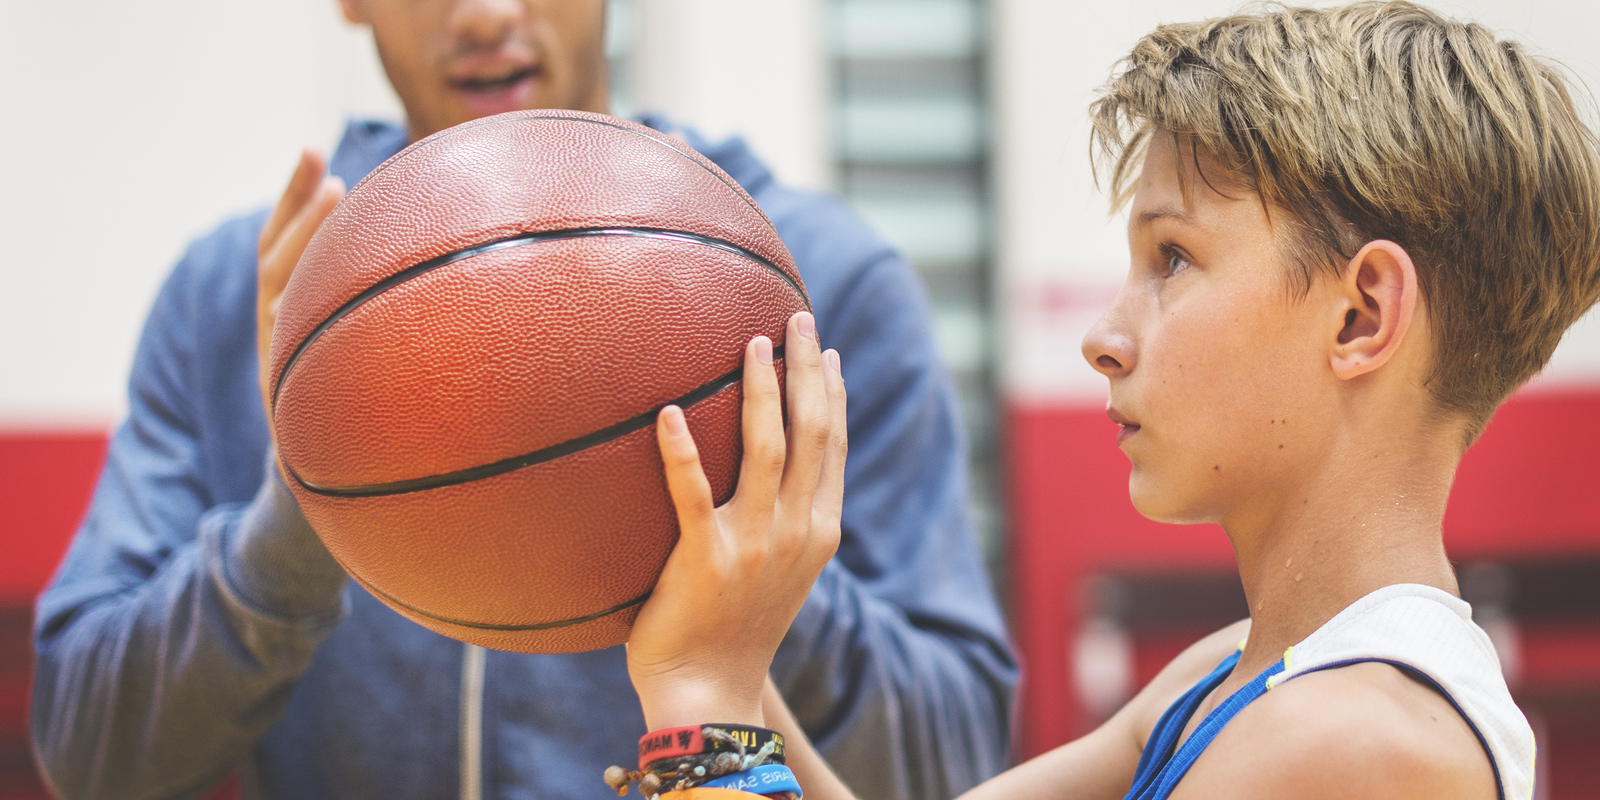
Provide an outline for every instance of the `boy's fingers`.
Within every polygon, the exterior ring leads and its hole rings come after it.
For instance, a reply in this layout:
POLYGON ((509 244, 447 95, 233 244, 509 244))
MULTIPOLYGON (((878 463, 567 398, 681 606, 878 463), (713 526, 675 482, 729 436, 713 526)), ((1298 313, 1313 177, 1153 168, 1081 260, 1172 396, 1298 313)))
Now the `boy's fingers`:
POLYGON ((315 149, 307 148, 301 152, 295 171, 260 234, 258 255, 264 255, 275 241, 289 221, 311 198, 317 188, 326 166, 324 158, 315 149))
POLYGON ((824 353, 824 380, 828 398, 830 421, 830 437, 823 459, 814 506, 815 512, 836 522, 842 513, 842 502, 845 468, 848 446, 847 423, 847 399, 838 351, 829 350, 824 353))
POLYGON ((657 426, 658 442, 663 462, 667 484, 678 516, 681 534, 680 544, 699 551, 706 547, 708 538, 717 530, 712 494, 700 461, 697 448, 687 428, 682 409, 676 406, 667 406, 658 414, 657 426))
POLYGON ((785 463, 786 445, 782 419, 782 402, 773 362, 773 345, 765 336, 753 339, 746 348, 744 360, 742 423, 743 451, 741 470, 735 498, 740 505, 755 509, 769 509, 776 498, 785 463))
POLYGON ((785 506, 794 509, 811 509, 824 454, 830 438, 831 421, 823 375, 823 360, 813 319, 809 313, 802 312, 791 318, 786 338, 785 364, 789 418, 787 457, 781 487, 785 506))

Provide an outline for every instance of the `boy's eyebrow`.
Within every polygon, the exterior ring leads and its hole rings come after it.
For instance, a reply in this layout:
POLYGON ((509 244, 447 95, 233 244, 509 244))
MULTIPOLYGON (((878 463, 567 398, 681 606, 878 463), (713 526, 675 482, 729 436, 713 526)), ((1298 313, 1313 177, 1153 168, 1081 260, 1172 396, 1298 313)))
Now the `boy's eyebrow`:
POLYGON ((1173 218, 1180 221, 1193 224, 1194 220, 1192 216, 1181 207, 1170 205, 1164 205, 1139 213, 1136 218, 1136 223, 1142 226, 1162 218, 1173 218))

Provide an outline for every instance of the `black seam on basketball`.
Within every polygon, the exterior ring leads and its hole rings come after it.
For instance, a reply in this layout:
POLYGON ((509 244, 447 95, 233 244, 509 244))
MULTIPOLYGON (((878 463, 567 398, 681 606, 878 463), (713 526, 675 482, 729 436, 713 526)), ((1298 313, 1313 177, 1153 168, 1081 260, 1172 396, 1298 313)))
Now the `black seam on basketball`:
MULTIPOLYGON (((530 466, 554 460, 616 439, 652 425, 661 409, 670 404, 686 409, 717 394, 742 380, 742 366, 668 403, 636 416, 593 432, 538 450, 477 466, 431 476, 377 484, 335 487, 312 483, 302 478, 285 463, 285 470, 303 489, 324 496, 353 498, 397 495, 429 490, 490 478, 530 466)), ((773 359, 783 358, 783 346, 774 346, 773 359)))
POLYGON ((600 619, 642 604, 651 596, 653 589, 636 598, 596 613, 554 622, 517 625, 508 625, 474 622, 455 619, 428 612, 378 589, 366 580, 357 576, 346 567, 346 571, 350 573, 364 589, 390 602, 416 614, 438 622, 475 629, 508 632, 534 631, 556 629, 573 626, 600 619))
POLYGON ((685 232, 648 228, 620 227, 602 227, 529 232, 481 243, 432 258, 402 270, 372 285, 336 309, 304 338, 290 355, 273 386, 271 407, 275 413, 279 393, 290 372, 310 345, 341 319, 365 303, 394 287, 444 266, 479 255, 503 249, 553 241, 602 236, 627 236, 663 239, 699 244, 733 254, 758 264, 783 280, 800 298, 809 311, 812 307, 807 293, 779 267, 758 254, 726 241, 685 232))

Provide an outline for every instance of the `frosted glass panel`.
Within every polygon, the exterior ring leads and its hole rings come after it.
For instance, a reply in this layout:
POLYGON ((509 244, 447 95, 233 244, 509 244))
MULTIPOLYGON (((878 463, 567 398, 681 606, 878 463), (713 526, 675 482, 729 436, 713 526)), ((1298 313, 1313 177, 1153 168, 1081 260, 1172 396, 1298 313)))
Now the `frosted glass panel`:
POLYGON ((970 159, 979 153, 983 140, 982 117, 974 102, 961 99, 882 99, 863 98, 842 103, 838 110, 839 149, 845 160, 889 162, 925 161, 949 161, 970 159))
POLYGON ((957 197, 937 198, 858 198, 853 198, 853 205, 864 219, 887 238, 913 262, 927 263, 977 260, 982 254, 983 232, 981 207, 975 200, 957 197))
POLYGON ((967 0, 855 0, 834 5, 834 54, 844 58, 871 59, 962 58, 972 55, 978 49, 979 19, 975 5, 967 0))
POLYGON ((988 349, 986 320, 983 311, 978 307, 949 305, 934 309, 935 336, 938 349, 946 365, 954 372, 967 372, 979 369, 983 366, 988 349))

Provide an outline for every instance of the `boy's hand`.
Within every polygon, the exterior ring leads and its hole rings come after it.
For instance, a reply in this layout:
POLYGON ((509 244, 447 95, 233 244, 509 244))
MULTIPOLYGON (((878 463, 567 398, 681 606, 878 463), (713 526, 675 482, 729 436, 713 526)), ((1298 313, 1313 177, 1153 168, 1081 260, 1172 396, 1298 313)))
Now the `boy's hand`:
POLYGON ((651 597, 638 615, 628 645, 628 668, 650 729, 717 722, 762 725, 761 692, 774 652, 839 541, 846 440, 845 393, 836 351, 821 352, 811 314, 799 313, 788 322, 785 353, 789 424, 786 436, 770 340, 759 336, 745 350, 743 423, 744 453, 736 496, 716 509, 681 409, 668 406, 658 417, 657 435, 682 534, 651 597))
POLYGON ((344 195, 344 184, 338 177, 323 177, 327 163, 317 151, 309 149, 303 151, 293 176, 262 230, 258 243, 258 295, 257 302, 259 377, 269 433, 272 429, 271 398, 268 370, 273 329, 284 289, 310 238, 344 195))

